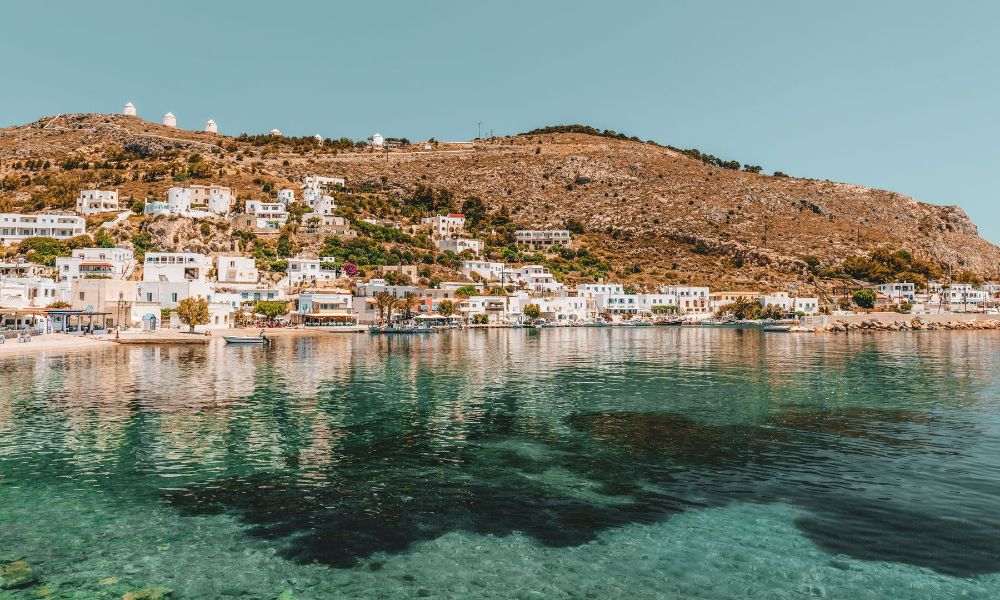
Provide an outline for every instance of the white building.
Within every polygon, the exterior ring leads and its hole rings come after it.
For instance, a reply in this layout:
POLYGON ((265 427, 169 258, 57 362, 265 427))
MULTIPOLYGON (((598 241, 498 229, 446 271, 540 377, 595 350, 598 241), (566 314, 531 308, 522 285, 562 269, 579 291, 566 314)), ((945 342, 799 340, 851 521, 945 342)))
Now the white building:
POLYGON ((620 284, 590 283, 588 284, 579 284, 575 287, 578 296, 589 297, 595 297, 599 295, 624 295, 624 286, 620 284))
POLYGON ((167 202, 159 201, 147 202, 144 204, 144 214, 150 216, 165 216, 171 214, 170 206, 167 202))
POLYGON ((278 202, 286 205, 295 202, 295 193, 293 189, 289 188, 282 188, 278 193, 277 200, 278 202))
POLYGON ((114 212, 119 210, 118 191, 94 190, 81 190, 76 201, 76 212, 83 215, 92 215, 107 212, 114 212))
POLYGON ((295 257, 287 260, 287 273, 289 285, 297 285, 308 282, 331 281, 337 280, 343 275, 340 269, 336 267, 337 258, 323 257, 315 259, 295 257))
POLYGON ((210 119, 205 123, 204 130, 207 133, 218 133, 217 123, 214 120, 210 119))
POLYGON ((793 304, 792 308, 795 313, 803 313, 806 315, 814 315, 819 313, 819 297, 797 297, 793 299, 793 304))
POLYGON ((52 212, 34 214, 0 213, 0 246, 19 242, 29 237, 52 237, 58 239, 67 239, 85 234, 86 224, 84 217, 62 212, 52 212))
POLYGON ((367 282, 355 286, 352 299, 353 309, 357 316, 358 322, 364 324, 372 324, 378 322, 378 315, 374 295, 383 292, 397 298, 403 297, 407 292, 419 293, 419 289, 415 286, 409 285, 388 285, 384 279, 372 279, 367 282))
POLYGON ((677 285, 673 286, 663 286, 660 290, 660 294, 673 295, 677 301, 676 305, 679 313, 686 314, 710 314, 711 310, 709 298, 709 288, 702 286, 684 286, 677 285))
POLYGON ((504 271, 504 263, 474 260, 466 260, 462 262, 461 272, 467 277, 472 277, 474 273, 483 280, 492 281, 499 281, 504 271))
POLYGON ((563 289, 563 285, 555 280, 554 276, 544 267, 540 265, 525 265, 515 269, 505 269, 503 276, 504 283, 509 282, 518 284, 525 289, 532 292, 552 292, 563 289))
POLYGON ((911 282, 894 282, 892 283, 879 284, 877 287, 877 292, 885 296, 897 304, 902 301, 914 302, 916 293, 915 284, 911 282))
MULTIPOLYGON (((589 319, 589 311, 587 298, 575 296, 558 296, 550 298, 531 298, 527 300, 526 304, 535 304, 539 306, 541 317, 550 322, 570 322, 583 321, 589 319)), ((526 303, 522 302, 520 307, 522 311, 526 303)))
POLYGON ((353 325, 358 321, 353 309, 353 297, 349 292, 315 292, 303 293, 298 296, 298 304, 297 309, 292 315, 292 322, 301 323, 305 326, 338 326, 353 325))
POLYGON ((61 292, 60 288, 54 280, 44 277, 29 277, 7 278, 0 278, 0 307, 17 309, 28 308, 43 308, 54 302, 66 299, 66 294, 61 292))
POLYGON ((60 281, 71 281, 79 279, 91 278, 126 279, 133 271, 135 267, 135 260, 133 250, 125 248, 92 248, 75 248, 70 257, 60 257, 55 260, 56 273, 60 281))
POLYGON ((464 231, 464 227, 466 220, 464 215, 460 213, 448 213, 450 214, 423 218, 421 220, 421 225, 429 225, 432 238, 439 239, 446 239, 461 235, 464 231))
POLYGON ((240 256, 217 256, 217 280, 219 283, 240 284, 256 284, 259 280, 259 273, 253 258, 240 256))
POLYGON ((371 146, 375 148, 383 148, 385 143, 384 138, 381 134, 375 133, 371 138, 371 146))
POLYGON ((148 282, 207 282, 209 272, 214 264, 211 256, 194 253, 146 252, 144 262, 143 281, 148 282))
POLYGON ((652 315, 655 307, 661 307, 676 306, 677 298, 672 294, 596 294, 594 298, 596 310, 601 313, 625 315, 652 315))
POLYGON ((346 179, 341 177, 329 177, 314 175, 304 177, 302 185, 303 189, 312 189, 318 191, 330 191, 346 185, 346 179))
POLYGON ((272 228, 280 228, 286 224, 288 217, 288 213, 285 206, 279 202, 266 202, 259 200, 246 200, 246 213, 257 218, 257 228, 263 229, 272 228))
POLYGON ((170 111, 163 116, 162 124, 165 126, 175 128, 176 126, 176 118, 170 111))
POLYGON ((984 290, 978 289, 970 284, 965 284, 953 283, 943 288, 941 293, 944 303, 948 304, 951 310, 968 310, 976 307, 979 303, 986 302, 989 298, 988 293, 984 290))
POLYGON ((760 296, 759 301, 760 306, 764 308, 771 306, 779 308, 785 311, 791 311, 794 304, 794 301, 787 292, 772 292, 774 293, 764 294, 760 296))
POLYGON ((283 135, 281 131, 276 128, 270 130, 269 135, 273 136, 280 137, 283 135))
POLYGON ((136 108, 132 102, 128 102, 123 106, 122 114, 126 116, 137 116, 136 108))
POLYGON ((191 193, 188 188, 174 187, 168 188, 167 199, 167 204, 171 213, 177 214, 188 213, 191 209, 191 193))
POLYGON ((567 230, 516 230, 515 235, 517 244, 529 246, 536 250, 544 249, 554 246, 566 246, 570 244, 571 238, 571 233, 567 230))
POLYGON ((483 252, 484 246, 484 242, 479 240, 464 238, 435 239, 435 244, 440 252, 450 251, 459 254, 467 250, 478 256, 483 252))

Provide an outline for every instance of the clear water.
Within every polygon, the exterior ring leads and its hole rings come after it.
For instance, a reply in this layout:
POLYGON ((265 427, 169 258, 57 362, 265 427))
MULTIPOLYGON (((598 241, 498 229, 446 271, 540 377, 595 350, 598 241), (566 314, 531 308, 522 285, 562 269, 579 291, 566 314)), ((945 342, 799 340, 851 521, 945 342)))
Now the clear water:
POLYGON ((34 586, 0 593, 0 598, 119 598, 129 590, 162 585, 178 598, 361 598, 996 598, 1000 596, 1000 363, 998 333, 920 332, 847 337, 775 334, 703 328, 458 331, 420 338, 327 334, 280 339, 271 347, 119 347, 70 353, 42 353, 0 361, 0 560, 26 559, 41 577, 34 586))

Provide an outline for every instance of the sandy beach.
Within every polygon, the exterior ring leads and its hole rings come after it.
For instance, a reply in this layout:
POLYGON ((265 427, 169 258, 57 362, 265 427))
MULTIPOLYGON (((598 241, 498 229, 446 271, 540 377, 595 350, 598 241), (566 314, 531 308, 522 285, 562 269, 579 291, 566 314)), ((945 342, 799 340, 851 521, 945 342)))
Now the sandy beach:
POLYGON ((7 339, 0 347, 0 357, 5 357, 44 351, 68 351, 107 347, 112 343, 112 338, 108 336, 75 336, 64 334, 46 334, 48 335, 33 336, 31 342, 19 342, 15 339, 7 339))

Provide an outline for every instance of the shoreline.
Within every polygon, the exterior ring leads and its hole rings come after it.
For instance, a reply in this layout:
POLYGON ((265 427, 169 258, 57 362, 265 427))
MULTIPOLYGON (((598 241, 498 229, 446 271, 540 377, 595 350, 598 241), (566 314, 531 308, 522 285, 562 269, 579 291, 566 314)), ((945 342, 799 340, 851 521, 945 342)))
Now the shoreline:
MULTIPOLYGON (((206 345, 225 336, 254 336, 260 334, 260 329, 252 328, 212 330, 208 336, 203 332, 188 333, 176 330, 162 330, 155 332, 122 332, 116 341, 114 334, 98 336, 76 336, 58 333, 33 336, 31 343, 23 343, 11 338, 0 346, 0 359, 28 355, 40 352, 52 351, 60 353, 111 347, 115 345, 206 345)), ((885 321, 873 318, 850 321, 839 319, 831 323, 793 326, 787 333, 809 333, 820 334, 937 331, 985 332, 1000 331, 1000 319, 949 321, 925 321, 918 316, 911 319, 897 319, 885 321)), ((290 328, 265 329, 266 336, 273 338, 285 338, 334 334, 359 333, 355 330, 337 330, 290 328)), ((582 328, 566 327, 558 329, 588 329, 582 328)), ((627 330, 631 328, 613 328, 627 330)))

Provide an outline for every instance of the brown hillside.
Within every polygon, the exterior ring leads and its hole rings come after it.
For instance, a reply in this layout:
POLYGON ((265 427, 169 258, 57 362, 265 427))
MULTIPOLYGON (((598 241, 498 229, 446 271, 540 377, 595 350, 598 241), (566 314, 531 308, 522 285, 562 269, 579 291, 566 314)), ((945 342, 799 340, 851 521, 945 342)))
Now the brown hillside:
POLYGON ((66 115, 0 131, 0 209, 14 210, 71 204, 77 187, 119 188, 122 197, 163 197, 171 184, 170 169, 183 168, 189 155, 197 151, 211 168, 210 176, 188 182, 228 184, 239 189, 240 197, 263 197, 266 184, 272 194, 282 186, 296 187, 304 174, 345 176, 354 191, 367 191, 403 199, 420 184, 449 189, 460 199, 477 195, 491 207, 506 207, 516 223, 529 227, 561 226, 570 218, 582 221, 587 232, 579 241, 610 262, 616 274, 643 283, 670 281, 710 282, 715 286, 779 285, 805 276, 803 256, 816 256, 824 266, 835 266, 848 256, 879 246, 906 249, 933 262, 990 276, 996 273, 1000 249, 980 238, 975 226, 960 207, 929 205, 899 194, 847 184, 746 173, 713 167, 669 149, 645 143, 579 134, 522 135, 466 144, 439 144, 424 152, 423 144, 386 153, 304 144, 278 138, 260 145, 224 136, 170 129, 132 117, 109 115, 66 115), (63 170, 56 165, 71 156, 94 162, 113 161, 95 168, 63 170), (50 161, 49 168, 27 168, 28 161, 50 161))

